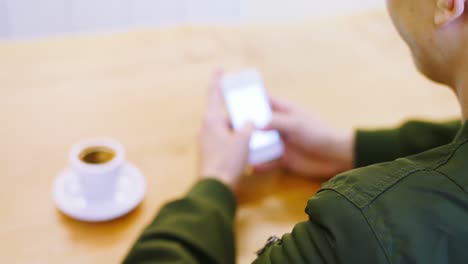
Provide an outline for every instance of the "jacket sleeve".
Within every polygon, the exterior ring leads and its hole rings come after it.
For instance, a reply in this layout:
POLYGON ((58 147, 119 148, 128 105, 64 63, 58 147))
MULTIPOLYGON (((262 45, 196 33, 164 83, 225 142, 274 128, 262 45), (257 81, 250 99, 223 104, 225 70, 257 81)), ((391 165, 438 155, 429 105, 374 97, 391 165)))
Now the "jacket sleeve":
POLYGON ((357 207, 337 192, 330 190, 324 190, 316 194, 308 203, 306 212, 309 216, 309 220, 298 224, 294 227, 291 233, 283 235, 280 240, 265 247, 255 261, 254 264, 288 263, 309 263, 318 264, 325 263, 329 264, 336 263, 388 263, 386 256, 377 239, 362 213, 357 207))
POLYGON ((235 198, 230 190, 220 182, 210 179, 201 181, 194 186, 185 198, 170 203, 162 208, 152 223, 146 228, 129 253, 123 263, 156 263, 160 264, 171 263, 220 263, 224 264, 235 263, 235 250, 233 224, 236 206, 235 198))
POLYGON ((379 130, 370 131, 360 130, 356 131, 355 152, 355 160, 354 164, 356 168, 394 160, 398 158, 415 154, 450 143, 453 139, 461 126, 461 120, 454 121, 436 124, 432 123, 416 121, 407 122, 397 129, 379 130))

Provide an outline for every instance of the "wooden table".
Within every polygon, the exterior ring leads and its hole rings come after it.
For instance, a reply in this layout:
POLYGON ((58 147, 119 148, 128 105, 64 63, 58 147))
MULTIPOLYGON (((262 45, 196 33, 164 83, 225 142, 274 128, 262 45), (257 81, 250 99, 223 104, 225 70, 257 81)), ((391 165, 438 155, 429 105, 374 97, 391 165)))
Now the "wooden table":
MULTIPOLYGON (((183 194, 196 179, 196 136, 204 105, 205 95, 212 71, 219 64, 230 70, 251 66, 259 67, 272 94, 295 101, 338 126, 377 126, 395 124, 409 117, 439 119, 458 115, 456 100, 448 90, 427 81, 415 71, 406 48, 397 35, 385 14, 378 12, 353 17, 314 21, 295 25, 263 26, 176 28, 164 30, 23 42, 0 43, 0 190, 0 263, 118 263, 144 227, 164 203, 183 194), (79 222, 64 216, 56 210, 51 198, 51 185, 58 172, 66 166, 69 147, 78 140, 98 136, 112 136, 125 144, 129 159, 145 173, 149 191, 142 205, 126 217, 107 223, 93 224, 79 222)), ((306 201, 317 189, 320 183, 310 183, 289 175, 272 175, 264 177, 251 177, 252 185, 243 198, 237 221, 239 263, 249 263, 268 236, 290 231, 294 223, 306 219, 304 212, 306 201)))

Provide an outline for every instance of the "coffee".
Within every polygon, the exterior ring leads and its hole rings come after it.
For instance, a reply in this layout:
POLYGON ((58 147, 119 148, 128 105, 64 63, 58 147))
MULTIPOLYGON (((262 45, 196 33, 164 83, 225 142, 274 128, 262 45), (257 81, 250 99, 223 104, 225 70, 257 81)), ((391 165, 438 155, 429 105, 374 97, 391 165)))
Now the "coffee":
POLYGON ((101 164, 106 163, 110 161, 114 158, 116 154, 114 150, 111 149, 106 147, 97 146, 95 147, 90 147, 83 150, 80 154, 80 160, 81 160, 86 163, 93 164, 101 164))

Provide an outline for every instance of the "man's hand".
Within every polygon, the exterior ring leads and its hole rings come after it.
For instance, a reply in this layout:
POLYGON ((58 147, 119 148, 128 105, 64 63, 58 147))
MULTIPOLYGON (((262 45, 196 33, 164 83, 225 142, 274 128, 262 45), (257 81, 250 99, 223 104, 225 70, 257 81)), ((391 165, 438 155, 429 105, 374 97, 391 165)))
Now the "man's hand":
POLYGON ((305 112, 301 109, 291 103, 273 98, 270 99, 273 110, 273 118, 271 122, 264 130, 278 130, 280 133, 285 144, 285 152, 279 160, 254 167, 256 172, 266 172, 280 168, 287 169, 295 173, 314 179, 326 180, 341 172, 352 169, 353 163, 354 134, 353 130, 338 130, 331 127, 317 118, 305 112))
POLYGON ((220 80, 223 74, 219 71, 215 76, 209 96, 207 108, 202 128, 200 134, 200 165, 199 172, 202 178, 214 178, 219 180, 235 191, 240 178, 248 162, 249 147, 249 143, 251 135, 255 129, 252 123, 247 124, 238 132, 232 131, 229 120, 225 114, 223 98, 221 93, 220 80))

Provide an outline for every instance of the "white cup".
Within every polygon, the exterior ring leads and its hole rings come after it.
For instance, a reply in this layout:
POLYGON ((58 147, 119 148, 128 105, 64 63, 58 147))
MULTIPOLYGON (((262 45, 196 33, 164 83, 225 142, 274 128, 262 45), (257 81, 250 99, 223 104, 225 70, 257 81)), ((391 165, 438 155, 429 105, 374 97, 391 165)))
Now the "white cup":
POLYGON ((69 156, 71 167, 77 175, 80 183, 80 188, 86 200, 93 202, 101 202, 112 199, 115 193, 117 183, 121 168, 125 163, 125 152, 123 147, 118 141, 108 138, 93 139, 82 141, 73 146, 69 156), (109 154, 106 159, 98 160, 91 160, 89 155, 99 158, 103 153, 109 154))

